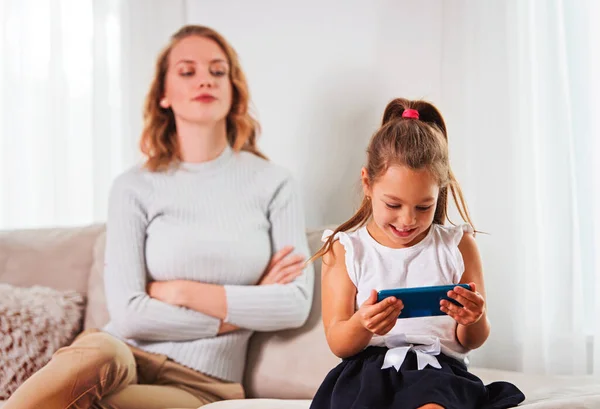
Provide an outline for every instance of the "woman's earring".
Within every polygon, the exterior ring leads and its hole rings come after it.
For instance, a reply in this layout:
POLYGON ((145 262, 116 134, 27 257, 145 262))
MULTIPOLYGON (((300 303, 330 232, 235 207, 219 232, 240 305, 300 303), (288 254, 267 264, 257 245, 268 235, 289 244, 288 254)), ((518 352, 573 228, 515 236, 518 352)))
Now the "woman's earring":
POLYGON ((161 99, 160 104, 161 107, 166 109, 170 107, 169 106, 167 99, 166 101, 166 98, 162 98, 164 99, 161 99))

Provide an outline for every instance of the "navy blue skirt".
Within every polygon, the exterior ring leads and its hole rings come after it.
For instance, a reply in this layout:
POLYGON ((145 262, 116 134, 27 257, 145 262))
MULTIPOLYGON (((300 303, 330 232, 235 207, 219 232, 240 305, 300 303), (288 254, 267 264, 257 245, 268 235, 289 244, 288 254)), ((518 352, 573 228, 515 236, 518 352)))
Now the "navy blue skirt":
POLYGON ((369 347, 360 353, 344 360, 327 375, 313 399, 310 409, 414 409, 429 403, 435 403, 447 409, 501 409, 514 407, 525 400, 524 394, 513 384, 506 382, 495 382, 486 386, 479 378, 468 372, 464 364, 443 354, 437 355, 441 370, 427 366, 421 370, 417 369, 416 353, 409 351, 399 371, 394 368, 381 369, 387 348, 383 347, 369 347))

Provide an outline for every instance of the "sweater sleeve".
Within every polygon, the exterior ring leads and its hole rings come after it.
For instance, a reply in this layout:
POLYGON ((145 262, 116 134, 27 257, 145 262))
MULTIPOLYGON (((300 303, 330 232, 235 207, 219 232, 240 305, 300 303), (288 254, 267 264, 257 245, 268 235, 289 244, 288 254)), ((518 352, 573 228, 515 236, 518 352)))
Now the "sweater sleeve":
MULTIPOLYGON (((311 263, 304 270, 302 274, 289 284, 283 285, 278 284, 262 286, 226 285, 225 287, 228 310, 228 322, 240 327, 256 331, 274 331, 289 328, 294 328, 302 326, 306 320, 310 311, 313 293, 314 270, 311 263)), ((295 247, 293 253, 302 254, 306 259, 310 257, 306 235, 303 211, 295 186, 291 177, 286 177, 275 191, 268 208, 268 216, 271 226, 271 240, 274 253, 288 245, 295 247)))
POLYGON ((183 341, 216 336, 220 325, 220 320, 188 309, 171 305, 149 297, 146 291, 147 277, 145 258, 145 248, 146 230, 149 221, 145 203, 149 202, 150 190, 138 173, 131 171, 118 177, 111 189, 108 210, 104 279, 107 305, 112 327, 120 337, 148 341, 183 341))

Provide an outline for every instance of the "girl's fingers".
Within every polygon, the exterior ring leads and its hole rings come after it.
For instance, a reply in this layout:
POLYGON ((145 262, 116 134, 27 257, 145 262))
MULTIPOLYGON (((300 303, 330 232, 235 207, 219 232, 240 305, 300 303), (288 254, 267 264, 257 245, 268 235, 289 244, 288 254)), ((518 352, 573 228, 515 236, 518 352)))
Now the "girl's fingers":
POLYGON ((468 300, 465 306, 469 309, 473 310, 478 311, 483 309, 485 305, 485 300, 481 294, 477 292, 477 288, 474 282, 469 283, 471 290, 465 289, 461 287, 456 287, 453 292, 460 296, 461 296, 468 300))
POLYGON ((448 297, 454 299, 466 308, 473 310, 476 309, 480 308, 478 304, 471 299, 469 298, 464 297, 464 296, 453 291, 449 291, 448 293, 448 297))
POLYGON ((466 313, 464 309, 455 310, 447 308, 444 304, 440 308, 441 311, 445 313, 459 323, 459 324, 467 326, 475 322, 474 317, 470 314, 466 313))
POLYGON ((394 307, 393 312, 389 315, 387 320, 385 321, 388 321, 388 325, 383 328, 383 334, 384 334, 390 331, 396 324, 399 316, 404 306, 401 300, 398 300, 395 306, 394 307))
POLYGON ((441 307, 441 310, 456 321, 460 324, 462 324, 464 325, 462 321, 462 317, 455 315, 457 314, 453 311, 452 311, 445 307, 441 307))
POLYGON ((474 303, 479 304, 484 301, 481 295, 474 289, 476 284, 472 283, 471 282, 473 290, 469 290, 461 287, 459 286, 456 287, 452 290, 449 292, 455 293, 465 298, 474 303))
POLYGON ((397 309, 396 307, 395 309, 395 304, 391 304, 393 305, 388 306, 385 310, 372 317, 372 321, 376 323, 376 325, 384 321, 392 314, 394 314, 397 309))
POLYGON ((393 328, 397 321, 398 314, 397 309, 393 309, 378 325, 376 325, 372 332, 379 335, 382 335, 388 332, 393 328))
MULTIPOLYGON (((369 316, 368 315, 364 321, 365 322, 365 326, 368 330, 373 332, 377 329, 385 326, 386 320, 390 319, 394 319, 394 305, 390 303, 386 308, 374 315, 369 316)), ((379 305, 375 305, 375 307, 379 305)))
POLYGON ((382 327, 375 330, 372 332, 378 335, 384 335, 391 331, 394 326, 395 326, 396 322, 396 320, 395 320, 391 322, 390 322, 385 325, 382 325, 382 327))
POLYGON ((384 311, 389 307, 393 307, 397 300, 395 297, 388 297, 378 303, 375 304, 371 306, 367 309, 367 318, 371 318, 384 311))
POLYGON ((440 306, 444 306, 447 309, 455 313, 456 314, 460 315, 463 313, 464 309, 463 307, 460 307, 451 302, 447 300, 443 300, 440 302, 440 306))

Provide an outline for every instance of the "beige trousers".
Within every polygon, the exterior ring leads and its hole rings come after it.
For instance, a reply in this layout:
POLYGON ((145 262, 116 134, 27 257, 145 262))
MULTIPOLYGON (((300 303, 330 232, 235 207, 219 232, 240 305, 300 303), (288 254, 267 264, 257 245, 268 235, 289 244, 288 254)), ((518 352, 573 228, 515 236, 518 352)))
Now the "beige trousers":
POLYGON ((215 401, 244 398, 244 391, 240 384, 227 382, 200 373, 169 360, 163 355, 149 353, 129 345, 106 333, 95 330, 88 330, 80 334, 72 344, 57 351, 47 365, 31 377, 7 400, 3 409, 143 409, 194 409, 215 401))

